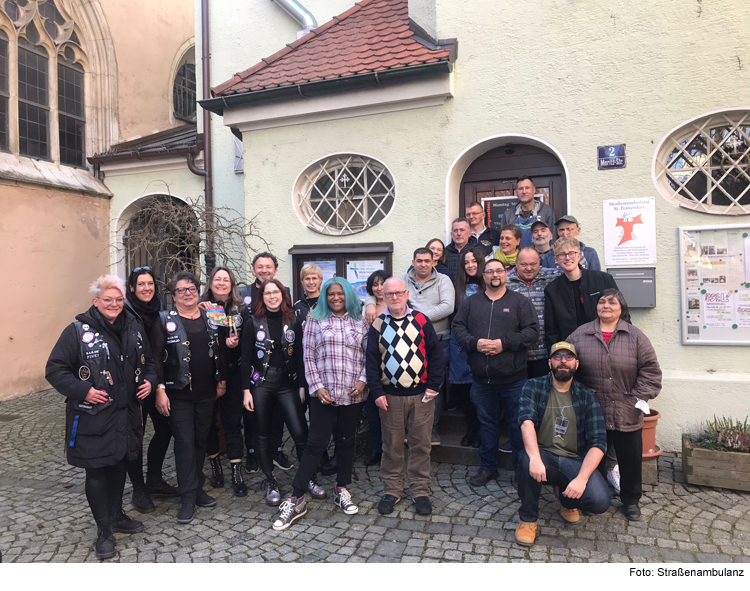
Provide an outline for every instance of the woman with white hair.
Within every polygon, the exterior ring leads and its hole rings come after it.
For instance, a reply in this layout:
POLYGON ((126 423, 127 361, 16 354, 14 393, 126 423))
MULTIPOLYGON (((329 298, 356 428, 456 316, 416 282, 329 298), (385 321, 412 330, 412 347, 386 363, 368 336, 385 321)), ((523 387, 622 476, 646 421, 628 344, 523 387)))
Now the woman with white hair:
POLYGON ((143 426, 139 402, 150 394, 157 378, 148 341, 144 337, 145 330, 138 316, 124 305, 127 292, 124 281, 112 274, 98 278, 91 286, 92 306, 64 329, 49 357, 46 368, 46 377, 50 384, 67 399, 65 445, 69 464, 86 470, 85 493, 98 528, 95 547, 97 559, 112 558, 116 554, 114 532, 131 534, 143 531, 143 524, 128 517, 122 510, 122 498, 126 475, 126 462, 138 458, 142 446, 143 426))

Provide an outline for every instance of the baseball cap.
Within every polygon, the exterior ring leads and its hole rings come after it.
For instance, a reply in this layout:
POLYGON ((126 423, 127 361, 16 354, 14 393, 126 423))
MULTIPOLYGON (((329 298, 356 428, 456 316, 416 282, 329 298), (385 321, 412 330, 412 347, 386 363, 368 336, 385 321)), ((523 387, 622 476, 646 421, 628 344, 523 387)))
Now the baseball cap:
POLYGON ((550 350, 549 357, 551 357, 559 351, 568 351, 573 354, 577 359, 577 353, 574 345, 570 343, 564 341, 560 341, 552 345, 550 350))
POLYGON ((581 226, 577 220, 574 216, 570 215, 565 215, 556 220, 554 224, 556 227, 559 223, 564 222, 574 223, 578 226, 581 226))
POLYGON ((549 226, 543 221, 539 219, 532 224, 531 229, 533 230, 536 225, 542 225, 548 228, 549 230, 549 226))

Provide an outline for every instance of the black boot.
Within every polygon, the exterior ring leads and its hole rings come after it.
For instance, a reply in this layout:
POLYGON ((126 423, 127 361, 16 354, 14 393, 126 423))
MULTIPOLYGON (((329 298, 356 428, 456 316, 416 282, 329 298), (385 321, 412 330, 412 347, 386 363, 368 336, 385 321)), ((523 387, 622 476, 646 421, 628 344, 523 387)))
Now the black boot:
POLYGON ((115 546, 115 540, 110 517, 103 519, 97 520, 97 538, 95 544, 95 549, 96 557, 101 560, 108 559, 114 557, 116 553, 115 546))
POLYGON ((191 522, 195 516, 196 506, 196 491, 182 495, 182 503, 177 516, 177 522, 181 524, 186 524, 191 522))
POLYGON ((146 481, 146 490, 150 495, 175 497, 180 495, 177 488, 170 485, 163 479, 163 475, 161 473, 154 475, 148 473, 146 481))
POLYGON ((223 488, 225 484, 222 466, 220 460, 219 456, 214 457, 209 459, 211 466, 211 472, 210 483, 213 488, 223 488))
POLYGON ((119 533, 132 534, 143 532, 144 527, 142 522, 132 519, 123 512, 122 505, 122 496, 112 503, 110 515, 111 519, 111 526, 114 531, 119 533))
POLYGON ((232 475, 232 480, 233 494, 238 497, 244 497, 248 495, 248 490, 243 478, 241 462, 230 463, 232 475))
POLYGON ((154 511, 155 507, 146 488, 140 486, 136 488, 134 485, 131 501, 136 510, 142 513, 149 513, 154 511))

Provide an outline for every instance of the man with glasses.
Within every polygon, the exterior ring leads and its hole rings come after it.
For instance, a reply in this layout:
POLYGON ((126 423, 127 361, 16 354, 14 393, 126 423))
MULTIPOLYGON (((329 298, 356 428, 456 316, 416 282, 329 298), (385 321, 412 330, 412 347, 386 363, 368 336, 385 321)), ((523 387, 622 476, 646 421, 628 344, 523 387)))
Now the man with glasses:
POLYGON ((554 343, 565 339, 580 326, 597 318, 597 305, 601 292, 608 288, 618 289, 614 278, 607 273, 583 268, 580 264, 580 243, 575 237, 561 237, 554 243, 553 248, 556 262, 562 269, 564 273, 545 288, 545 310, 544 314, 545 328, 545 342, 548 348, 554 343))
MULTIPOLYGON (((581 232, 581 228, 576 218, 571 215, 567 215, 558 219, 555 223, 557 233, 559 237, 569 237, 578 238, 581 232)), ((597 253, 595 249, 586 245, 579 239, 581 255, 580 264, 582 268, 601 271, 601 264, 597 253)), ((554 253, 551 249, 542 256, 542 266, 550 268, 561 268, 557 264, 554 257, 554 253)))
POLYGON ((548 351, 544 341, 544 289, 561 274, 561 269, 550 269, 541 267, 541 261, 539 253, 532 247, 524 247, 519 251, 515 268, 507 274, 507 288, 523 295, 530 300, 536 311, 540 329, 540 335, 535 345, 528 350, 527 370, 529 379, 546 375, 549 371, 548 360, 548 351))
POLYGON ((603 514, 610 505, 610 492, 607 484, 597 467, 606 449, 606 429, 602 412, 593 391, 573 379, 578 366, 577 354, 574 346, 566 342, 557 342, 550 348, 549 367, 552 372, 543 377, 528 380, 523 389, 519 414, 524 447, 516 474, 521 505, 519 512, 520 521, 515 534, 516 542, 529 547, 535 542, 542 484, 546 483, 555 487, 555 493, 561 502, 560 515, 567 523, 576 523, 580 520, 579 509, 591 514, 603 514))
POLYGON ((489 480, 498 478, 497 455, 501 412, 504 411, 509 427, 514 466, 516 466, 522 445, 518 421, 518 405, 527 376, 527 349, 535 345, 540 335, 537 314, 529 299, 506 288, 506 269, 500 261, 492 259, 486 263, 483 275, 486 290, 464 300, 453 322, 454 335, 460 347, 468 352, 468 360, 473 376, 470 397, 476 409, 480 428, 480 470, 469 479, 471 486, 484 486, 489 480))
POLYGON ((384 487, 384 495, 378 505, 379 514, 390 514, 401 498, 405 481, 404 474, 404 433, 407 434, 409 453, 406 475, 417 514, 428 515, 433 511, 429 497, 431 480, 430 469, 431 437, 436 397, 444 376, 444 362, 440 342, 430 321, 422 312, 411 310, 408 305, 409 291, 405 282, 399 278, 389 278, 382 287, 387 308, 385 312, 376 318, 369 329, 366 354, 366 372, 370 395, 380 411, 383 445, 383 454, 380 472, 384 487))
POLYGON ((466 217, 470 225, 471 235, 476 241, 478 249, 480 248, 486 257, 493 253, 493 246, 499 246, 500 232, 495 228, 485 226, 485 213, 482 204, 478 202, 472 202, 467 206, 465 211, 466 217))

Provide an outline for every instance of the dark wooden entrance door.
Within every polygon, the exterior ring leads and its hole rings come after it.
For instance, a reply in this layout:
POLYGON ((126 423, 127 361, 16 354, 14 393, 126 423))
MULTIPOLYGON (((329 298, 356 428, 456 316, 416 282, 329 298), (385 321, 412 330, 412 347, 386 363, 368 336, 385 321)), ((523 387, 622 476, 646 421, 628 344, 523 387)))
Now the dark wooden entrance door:
POLYGON ((488 151, 473 162, 467 170, 462 180, 459 201, 459 216, 464 213, 466 204, 476 201, 485 202, 485 211, 505 209, 505 206, 515 202, 515 187, 519 178, 529 175, 537 188, 537 197, 554 209, 557 218, 567 213, 567 201, 565 172, 561 163, 553 154, 534 146, 519 144, 509 144, 488 151), (495 207, 486 207, 489 201, 494 202, 495 207))

